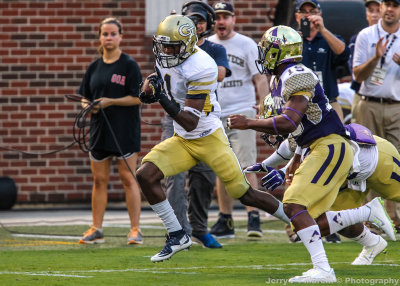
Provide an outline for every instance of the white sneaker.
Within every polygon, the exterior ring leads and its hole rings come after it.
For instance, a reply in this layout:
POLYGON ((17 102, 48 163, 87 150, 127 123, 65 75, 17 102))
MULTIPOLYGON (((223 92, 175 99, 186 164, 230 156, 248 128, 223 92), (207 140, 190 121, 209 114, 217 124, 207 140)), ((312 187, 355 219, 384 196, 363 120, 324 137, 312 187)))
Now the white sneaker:
POLYGON ((363 249, 359 255, 352 263, 352 265, 368 265, 372 264, 373 261, 376 256, 382 252, 386 253, 385 252, 385 248, 386 248, 388 243, 381 237, 379 235, 379 240, 377 244, 373 246, 369 247, 363 247, 363 249))
POLYGON ((384 207, 384 201, 379 197, 378 197, 373 199, 373 200, 366 204, 366 206, 370 208, 371 212, 369 218, 369 222, 370 222, 378 227, 384 231, 392 241, 396 241, 394 225, 392 221, 386 211, 384 207))
POLYGON ((318 268, 314 268, 305 272, 300 276, 296 276, 289 279, 288 282, 291 283, 329 283, 336 282, 336 277, 333 269, 332 268, 328 271, 318 268))

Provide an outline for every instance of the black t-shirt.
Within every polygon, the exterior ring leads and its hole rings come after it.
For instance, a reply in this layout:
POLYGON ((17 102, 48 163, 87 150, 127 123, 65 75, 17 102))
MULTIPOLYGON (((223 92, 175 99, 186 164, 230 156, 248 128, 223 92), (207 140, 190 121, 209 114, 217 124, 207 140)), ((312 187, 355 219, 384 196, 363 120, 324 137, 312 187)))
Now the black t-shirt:
MULTIPOLYGON (((136 61, 123 52, 120 57, 116 62, 109 64, 105 63, 101 57, 89 65, 82 82, 78 93, 82 95, 90 101, 103 97, 112 98, 120 98, 128 95, 138 97, 139 93, 139 87, 142 80, 140 69, 136 61)), ((141 135, 139 105, 133 106, 111 106, 104 109, 104 111, 122 151, 122 155, 131 152, 139 152, 141 143, 141 135)), ((120 153, 102 113, 100 112, 91 115, 91 130, 90 139, 91 149, 116 153, 120 153)))

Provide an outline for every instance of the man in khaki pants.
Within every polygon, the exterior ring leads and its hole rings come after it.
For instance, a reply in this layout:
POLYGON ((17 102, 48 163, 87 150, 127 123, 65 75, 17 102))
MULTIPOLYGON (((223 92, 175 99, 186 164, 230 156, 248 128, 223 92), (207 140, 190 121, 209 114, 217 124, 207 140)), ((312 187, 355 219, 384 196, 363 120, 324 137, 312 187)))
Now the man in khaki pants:
MULTIPOLYGON (((356 81, 362 83, 359 92, 361 99, 356 108, 356 121, 370 129, 374 134, 386 139, 392 143, 400 151, 400 76, 400 27, 400 0, 384 0, 380 6, 380 10, 381 20, 376 24, 362 30, 358 35, 355 46, 353 64, 353 71, 356 81)), ((386 202, 386 207, 388 212, 395 224, 398 231, 400 230, 400 223, 399 206, 392 202, 386 202)), ((391 179, 396 180, 400 180, 394 173, 391 179)))

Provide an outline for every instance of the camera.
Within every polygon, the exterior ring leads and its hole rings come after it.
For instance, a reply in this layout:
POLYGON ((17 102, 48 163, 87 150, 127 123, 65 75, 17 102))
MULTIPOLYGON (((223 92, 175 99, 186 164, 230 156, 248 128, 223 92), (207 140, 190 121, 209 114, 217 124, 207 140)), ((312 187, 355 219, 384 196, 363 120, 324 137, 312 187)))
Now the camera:
POLYGON ((310 20, 309 22, 308 18, 302 18, 300 21, 300 29, 303 38, 306 38, 310 36, 310 20))

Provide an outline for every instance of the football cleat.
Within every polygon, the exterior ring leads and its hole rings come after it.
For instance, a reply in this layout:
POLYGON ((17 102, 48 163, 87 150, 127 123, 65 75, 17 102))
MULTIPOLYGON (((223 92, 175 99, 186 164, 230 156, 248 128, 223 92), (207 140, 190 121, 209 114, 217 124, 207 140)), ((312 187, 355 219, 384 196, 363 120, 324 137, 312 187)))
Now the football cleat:
POLYGON ((328 243, 341 243, 341 240, 339 235, 335 233, 328 235, 324 237, 323 242, 328 243))
POLYGON ((313 268, 303 273, 301 274, 303 275, 293 277, 288 280, 289 283, 332 283, 336 282, 336 277, 333 269, 332 268, 328 271, 318 268, 313 268))
POLYGON ((79 240, 79 244, 99 244, 104 243, 104 234, 102 230, 97 228, 93 226, 91 226, 90 229, 85 232, 84 231, 83 237, 79 240))
POLYGON ((394 224, 393 223, 386 211, 384 207, 384 202, 379 196, 368 203, 365 205, 371 209, 368 221, 375 225, 384 231, 392 241, 396 241, 394 224))
POLYGON ((192 242, 190 238, 183 229, 179 231, 178 231, 168 234, 166 234, 166 243, 163 249, 158 253, 152 257, 151 256, 151 261, 154 262, 159 262, 170 259, 174 254, 182 250, 190 248, 192 244, 192 242))
POLYGON ((383 238, 379 236, 379 240, 377 244, 373 246, 369 247, 364 246, 363 249, 359 255, 352 263, 352 265, 371 265, 375 257, 381 253, 386 253, 385 248, 386 248, 388 244, 383 238))
POLYGON ((198 235, 192 234, 193 238, 194 241, 198 242, 205 248, 222 248, 222 245, 209 233, 208 233, 204 235, 198 235))

